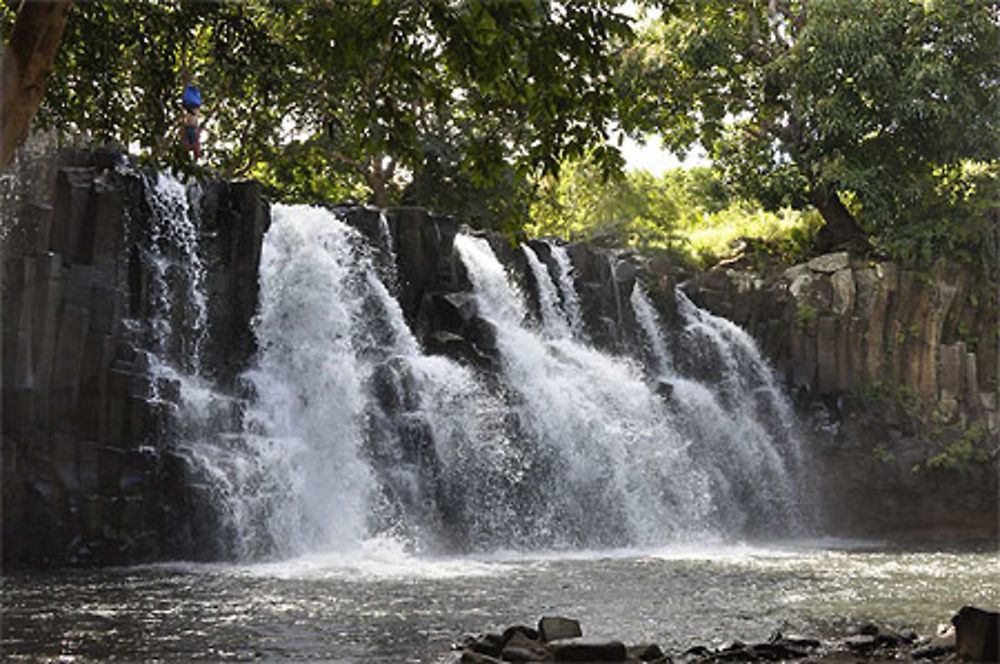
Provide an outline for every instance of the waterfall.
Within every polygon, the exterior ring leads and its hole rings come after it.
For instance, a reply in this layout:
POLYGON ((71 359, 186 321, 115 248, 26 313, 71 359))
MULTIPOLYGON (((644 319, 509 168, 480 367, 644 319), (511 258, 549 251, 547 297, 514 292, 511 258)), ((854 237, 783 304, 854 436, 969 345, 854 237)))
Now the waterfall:
POLYGON ((198 226, 185 185, 171 176, 159 172, 154 179, 146 177, 145 197, 151 213, 148 235, 143 244, 143 259, 151 276, 148 297, 152 308, 146 315, 152 332, 151 348, 157 358, 163 359, 191 374, 199 373, 201 356, 207 330, 207 301, 204 288, 205 268, 198 250, 198 226))
POLYGON ((559 294, 554 283, 551 278, 547 269, 534 252, 528 245, 524 244, 521 248, 526 258, 535 280, 537 291, 542 322, 542 328, 546 336, 553 338, 559 338, 569 336, 570 332, 570 323, 560 307, 559 294))
POLYGON ((746 336, 677 295, 684 328, 673 344, 692 349, 690 358, 674 355, 648 299, 638 287, 628 299, 616 294, 618 308, 630 304, 657 360, 659 378, 673 386, 672 396, 648 381, 638 360, 600 352, 572 333, 581 317, 567 254, 556 250, 557 280, 528 246, 523 249, 538 292, 542 325, 533 324, 524 296, 485 240, 459 233, 453 244, 470 280, 477 316, 496 333, 496 371, 425 354, 386 283, 395 279, 381 263, 395 264, 391 234, 381 234, 375 247, 333 212, 318 208, 276 205, 262 251, 256 361, 243 377, 250 398, 241 400, 216 394, 195 376, 182 376, 182 398, 186 421, 180 448, 194 464, 218 515, 219 529, 236 558, 284 556, 316 550, 354 550, 372 537, 391 537, 414 552, 645 546, 703 537, 749 534, 759 524, 786 530, 794 525, 794 421, 768 369, 746 336))
POLYGON ((771 369, 748 334, 732 322, 696 307, 679 288, 676 292, 678 311, 684 320, 683 343, 688 352, 682 358, 688 374, 697 378, 677 380, 674 386, 678 401, 697 408, 699 413, 718 413, 714 416, 693 418, 704 434, 725 442, 729 440, 740 472, 730 475, 762 494, 773 525, 790 525, 804 519, 795 481, 803 472, 797 425, 791 407, 771 369), (710 397, 702 392, 706 370, 715 376, 710 397))
POLYGON ((398 276, 395 264, 395 254, 394 243, 391 231, 387 217, 384 211, 380 211, 378 219, 378 230, 379 248, 383 256, 388 258, 388 265, 383 268, 380 272, 381 279, 390 293, 397 294, 399 289, 398 276))
POLYGON ((574 337, 585 338, 582 310, 573 279, 573 267, 568 252, 564 246, 557 244, 549 244, 552 256, 557 265, 557 284, 561 295, 562 305, 574 337))
POLYGON ((558 471, 546 478, 557 491, 543 498, 562 523, 574 523, 573 535, 591 546, 610 533, 627 541, 692 536, 714 528, 731 533, 764 528, 792 528, 798 521, 793 472, 798 455, 792 414, 769 370, 747 335, 733 325, 698 309, 681 294, 677 295, 688 344, 698 348, 701 356, 688 360, 690 372, 675 371, 652 308, 641 292, 631 298, 639 304, 636 318, 648 333, 659 359, 662 377, 673 385, 673 396, 665 401, 644 379, 641 368, 627 359, 612 357, 568 339, 549 340, 523 326, 521 298, 485 241, 462 236, 455 243, 475 286, 481 312, 497 325, 505 378, 512 392, 520 396, 512 405, 525 434, 558 471), (573 505, 557 505, 564 498, 573 505))
POLYGON ((253 557, 262 553, 288 555, 318 549, 349 550, 375 535, 399 537, 413 550, 440 547, 463 537, 449 531, 459 525, 469 532, 490 529, 491 481, 480 467, 502 474, 517 463, 511 448, 504 443, 506 411, 470 370, 447 358, 424 355, 405 322, 400 307, 379 278, 372 253, 360 234, 325 209, 277 205, 264 243, 260 275, 261 303, 256 329, 260 350, 256 366, 245 374, 257 398, 245 411, 243 434, 223 437, 197 447, 197 462, 220 488, 214 497, 237 544, 236 555, 253 557), (480 483, 458 496, 454 495, 474 475, 480 483), (461 510, 472 513, 458 524, 448 521, 461 510))
POLYGON ((664 337, 660 320, 651 302, 640 284, 636 283, 631 295, 630 300, 636 320, 650 347, 652 357, 657 365, 658 377, 665 378, 672 374, 672 364, 666 342, 664 337))
POLYGON ((715 441, 731 453, 732 468, 709 464, 703 465, 716 474, 716 484, 727 487, 737 501, 752 491, 761 499, 762 514, 772 526, 789 528, 803 521, 795 478, 801 475, 801 451, 798 443, 797 426, 792 409, 767 363, 748 334, 733 323, 696 307, 680 289, 676 290, 677 308, 685 324, 680 345, 684 350, 675 360, 668 348, 659 319, 647 296, 638 284, 630 297, 636 318, 650 346, 659 370, 658 378, 673 389, 671 401, 677 411, 683 413, 687 428, 696 437, 715 441))
POLYGON ((780 451, 768 445, 779 442, 759 433, 766 425, 758 422, 749 441, 744 441, 749 412, 732 413, 717 407, 707 410, 718 398, 710 386, 677 376, 679 391, 694 397, 688 405, 682 396, 667 403, 645 383, 640 367, 625 359, 608 356, 569 339, 548 340, 523 325, 523 302, 485 241, 461 235, 455 244, 475 285, 480 311, 497 325, 504 377, 515 397, 510 404, 524 435, 531 441, 531 460, 544 468, 544 491, 535 497, 546 507, 534 518, 545 524, 536 535, 559 544, 590 546, 627 543, 645 543, 694 536, 712 531, 738 531, 755 518, 781 518, 793 498, 782 487, 754 486, 755 477, 767 481, 784 477, 780 451))

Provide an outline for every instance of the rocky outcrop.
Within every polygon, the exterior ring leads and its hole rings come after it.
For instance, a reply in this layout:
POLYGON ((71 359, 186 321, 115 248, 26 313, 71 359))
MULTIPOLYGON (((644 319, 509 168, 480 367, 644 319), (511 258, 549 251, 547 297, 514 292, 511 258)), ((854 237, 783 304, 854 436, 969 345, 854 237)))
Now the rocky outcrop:
POLYGON ((798 393, 799 404, 812 421, 828 526, 845 535, 880 536, 904 533, 917 537, 997 537, 997 454, 1000 449, 1000 412, 998 408, 998 293, 992 277, 979 271, 941 262, 924 271, 890 262, 874 263, 836 252, 768 276, 732 267, 721 267, 698 276, 685 289, 696 303, 747 328, 798 393))
POLYGON ((997 407, 997 292, 988 279, 972 270, 940 262, 928 270, 907 269, 893 262, 873 263, 852 259, 846 252, 819 256, 766 281, 754 273, 731 269, 717 269, 697 278, 687 291, 699 304, 740 324, 762 341, 765 350, 787 373, 791 383, 815 393, 837 394, 905 388, 928 409, 936 409, 942 423, 984 421, 992 432, 1000 428, 997 407))
MULTIPOLYGON (((803 636, 787 635, 777 631, 765 642, 748 644, 736 639, 720 647, 694 646, 678 653, 666 653, 656 644, 648 643, 627 647, 619 640, 582 638, 582 629, 577 621, 566 618, 541 618, 538 629, 517 625, 502 631, 468 636, 453 648, 460 653, 454 661, 464 664, 499 664, 503 662, 610 662, 665 664, 680 662, 687 664, 716 664, 724 662, 801 662, 810 664, 852 662, 920 661, 925 662, 956 662, 956 631, 930 638, 918 636, 915 632, 900 633, 871 624, 862 625, 854 634, 833 641, 803 636), (545 621, 554 621, 574 627, 572 637, 545 638, 545 621)), ((958 654, 961 659, 990 662, 996 659, 995 634, 987 631, 996 621, 996 613, 965 607, 953 619, 957 627, 958 654)))
MULTIPOLYGON (((25 197, 5 206, 5 219, 17 220, 3 247, 3 557, 5 565, 80 563, 125 563, 171 556, 197 556, 210 538, 205 517, 183 481, 187 463, 171 449, 169 431, 176 423, 177 387, 152 369, 154 336, 150 322, 157 297, 149 256, 151 238, 150 179, 113 153, 75 152, 60 155, 51 169, 51 198, 25 197)), ((257 266, 261 242, 269 217, 259 186, 253 183, 208 183, 198 211, 202 223, 197 241, 203 242, 208 303, 204 373, 217 379, 220 389, 232 388, 255 347, 249 325, 257 304, 257 266)), ((168 279, 172 287, 181 287, 182 277, 168 279)), ((193 320, 179 320, 179 327, 193 327, 193 320)), ((196 313, 179 311, 175 314, 190 319, 196 313)))
POLYGON ((952 622, 955 627, 956 649, 961 658, 979 662, 1000 662, 1000 612, 987 610, 977 607, 965 606, 952 618, 952 622))

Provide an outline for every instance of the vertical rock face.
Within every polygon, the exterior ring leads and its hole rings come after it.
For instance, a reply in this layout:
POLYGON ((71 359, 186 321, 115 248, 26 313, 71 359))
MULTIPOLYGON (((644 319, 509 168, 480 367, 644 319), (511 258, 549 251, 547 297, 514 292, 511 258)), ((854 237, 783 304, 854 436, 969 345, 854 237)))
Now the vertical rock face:
MULTIPOLYGON (((195 552, 196 508, 183 483, 184 463, 171 452, 168 433, 178 400, 170 385, 151 371, 150 340, 142 324, 152 308, 149 267, 143 259, 150 221, 145 177, 109 153, 74 153, 60 156, 49 200, 23 199, 9 217, 18 223, 7 235, 3 256, 3 374, 3 558, 6 565, 78 563, 124 563, 195 552)), ((268 215, 257 184, 207 184, 199 241, 205 245, 209 307, 207 346, 203 354, 207 373, 223 387, 230 387, 255 350, 249 324, 257 303, 257 264, 268 215)))
POLYGON ((895 530, 927 534, 974 534, 997 538, 997 449, 1000 444, 1000 412, 997 408, 998 317, 1000 313, 996 283, 981 271, 940 262, 923 271, 888 262, 871 263, 840 253, 821 256, 766 279, 734 269, 717 269, 695 278, 686 290, 697 303, 748 328, 798 391, 801 404, 814 412, 832 527, 848 535, 886 535, 895 530))

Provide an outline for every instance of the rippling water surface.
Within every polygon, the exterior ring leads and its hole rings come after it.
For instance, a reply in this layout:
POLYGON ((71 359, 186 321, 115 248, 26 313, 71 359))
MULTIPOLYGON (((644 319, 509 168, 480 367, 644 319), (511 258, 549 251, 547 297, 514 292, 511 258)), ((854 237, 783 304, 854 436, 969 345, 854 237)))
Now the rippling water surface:
POLYGON ((718 546, 553 555, 497 554, 489 557, 430 559, 409 557, 390 541, 373 541, 354 553, 321 555, 250 566, 187 564, 8 576, 3 582, 2 651, 8 660, 218 660, 289 659, 349 662, 450 662, 450 645, 464 634, 535 621, 542 614, 561 614, 581 619, 586 634, 614 636, 629 642, 656 641, 673 653, 694 645, 766 638, 775 628, 826 636, 840 635, 868 620, 931 634, 963 604, 1000 605, 1000 562, 996 553, 891 552, 857 548, 718 546))

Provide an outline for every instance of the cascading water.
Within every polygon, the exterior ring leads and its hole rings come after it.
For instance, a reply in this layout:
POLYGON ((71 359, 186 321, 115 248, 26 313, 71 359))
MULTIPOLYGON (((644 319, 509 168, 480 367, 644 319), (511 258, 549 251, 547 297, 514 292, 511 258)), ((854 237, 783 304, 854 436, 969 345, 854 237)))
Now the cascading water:
POLYGON ((585 338, 582 310, 573 279, 573 267, 568 252, 564 246, 556 244, 549 244, 552 256, 558 267, 556 282, 562 297, 562 304, 573 335, 578 338, 585 338))
POLYGON ((190 374, 198 374, 207 326, 207 303, 204 291, 205 269, 198 251, 198 228, 186 187, 176 178, 160 173, 146 181, 146 200, 151 212, 147 238, 143 244, 143 259, 150 269, 151 281, 148 285, 151 310, 147 315, 152 335, 150 347, 157 359, 165 360, 190 374))
POLYGON ((505 270, 484 240, 461 235, 454 242, 474 285, 480 313, 496 325, 505 381, 512 394, 509 402, 527 458, 523 491, 530 493, 530 503, 522 506, 534 527, 521 535, 529 546, 600 547, 642 544, 703 534, 710 530, 711 492, 704 474, 693 465, 687 449, 691 442, 680 436, 672 415, 643 381, 638 365, 606 355, 570 339, 547 340, 523 325, 525 307, 520 294, 511 287, 505 270))
POLYGON ((546 268, 531 248, 526 243, 521 248, 526 257, 529 266, 533 274, 536 283, 543 330, 546 336, 553 338, 559 338, 569 336, 571 332, 570 322, 560 307, 559 292, 550 277, 546 268))
MULTIPOLYGON (((135 340, 151 377, 149 399, 172 414, 170 430, 173 451, 188 459, 194 484, 206 488, 223 512, 220 528, 232 530, 232 524, 252 520, 247 514, 255 510, 252 502, 227 499, 242 493, 244 482, 261 482, 249 469, 248 457, 240 452, 236 441, 246 441, 241 418, 244 404, 241 400, 216 390, 210 380, 202 376, 203 351, 208 337, 208 297, 206 291, 206 265, 200 250, 201 231, 197 211, 200 192, 198 185, 186 185, 173 176, 160 173, 153 177, 145 177, 145 199, 150 215, 145 237, 136 239, 143 265, 146 334, 141 333, 142 325, 136 320, 131 327, 141 335, 135 340), (227 466, 211 461, 213 450, 230 449, 227 466)), ((252 552, 240 542, 234 548, 238 555, 247 555, 252 552)))
POLYGON ((605 354, 585 344, 579 303, 565 249, 553 246, 556 280, 529 247, 523 248, 538 291, 541 325, 533 325, 524 299, 485 240, 459 234, 454 245, 471 283, 478 316, 495 330, 499 373, 489 376, 445 357, 424 355, 385 283, 394 283, 391 236, 374 248, 332 212, 315 208, 278 205, 264 243, 260 275, 260 311, 255 327, 259 349, 256 365, 244 375, 253 397, 248 403, 224 399, 194 379, 182 382, 188 432, 181 446, 208 483, 233 555, 246 558, 324 550, 351 550, 372 537, 392 537, 414 551, 620 547, 751 532, 753 523, 791 525, 793 500, 788 454, 794 440, 770 427, 791 427, 790 413, 750 341, 680 298, 686 338, 704 359, 673 362, 652 308, 638 289, 630 296, 633 310, 659 361, 658 378, 674 386, 668 398, 633 359, 605 354), (742 377, 744 371, 758 371, 762 377, 742 377))
POLYGON ((666 378, 672 374, 672 363, 659 319, 653 306, 640 284, 636 283, 630 297, 630 303, 633 309, 636 320, 646 338, 651 350, 651 354, 657 365, 658 378, 666 378))
MULTIPOLYGON (((473 464, 508 465, 509 449, 503 443, 505 410, 481 386, 471 371, 446 358, 422 356, 396 302, 381 281, 372 254, 359 233, 327 211, 318 208, 274 206, 272 225, 264 244, 260 274, 261 304, 256 329, 260 350, 256 366, 245 374, 257 398, 245 411, 243 434, 217 437, 191 452, 219 488, 215 495, 239 556, 286 555, 319 549, 349 550, 371 536, 388 535, 403 538, 416 550, 449 537, 447 517, 459 509, 448 488, 473 464)), ((489 499, 486 483, 479 494, 470 491, 460 499, 465 509, 486 509, 489 499)))
POLYGON ((683 414, 688 434, 702 440, 711 440, 730 454, 729 466, 702 465, 715 475, 715 482, 740 502, 752 502, 750 495, 763 501, 763 512, 749 515, 772 529, 787 529, 801 524, 804 517, 797 496, 796 478, 802 471, 796 424, 791 408, 770 368, 749 336, 735 324, 697 308, 681 290, 676 291, 677 308, 685 324, 679 344, 685 353, 671 354, 654 308, 637 283, 631 298, 637 321, 646 337, 658 365, 658 380, 670 386, 672 407, 683 414))

